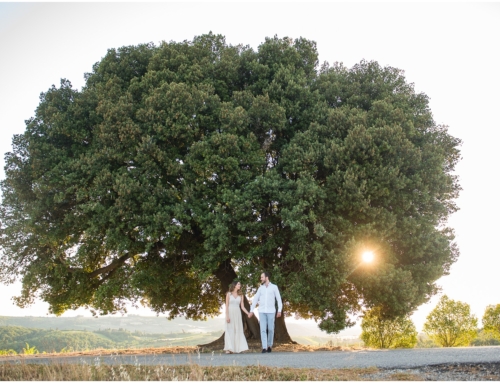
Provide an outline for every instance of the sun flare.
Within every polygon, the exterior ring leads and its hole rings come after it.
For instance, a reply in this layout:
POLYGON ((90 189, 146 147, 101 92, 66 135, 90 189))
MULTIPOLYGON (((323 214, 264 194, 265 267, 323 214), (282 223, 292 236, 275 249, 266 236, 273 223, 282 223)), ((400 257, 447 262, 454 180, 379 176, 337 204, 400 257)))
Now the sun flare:
POLYGON ((362 254, 362 258, 364 262, 369 263, 373 261, 374 257, 374 255, 372 251, 367 251, 362 254))

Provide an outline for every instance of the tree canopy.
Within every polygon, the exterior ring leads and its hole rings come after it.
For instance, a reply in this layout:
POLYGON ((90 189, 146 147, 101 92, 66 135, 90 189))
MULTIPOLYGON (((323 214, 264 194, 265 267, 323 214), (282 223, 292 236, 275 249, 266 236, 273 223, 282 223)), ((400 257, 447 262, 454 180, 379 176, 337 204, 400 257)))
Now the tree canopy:
POLYGON ((364 307, 380 306, 386 315, 404 315, 428 300, 438 290, 435 281, 447 272, 458 255, 452 230, 446 226, 446 218, 457 209, 454 203, 460 188, 453 170, 459 158, 459 141, 433 120, 428 97, 405 80, 403 70, 363 61, 348 69, 340 63, 319 65, 316 43, 303 38, 267 38, 257 49, 227 44, 224 37, 210 33, 187 41, 112 48, 85 76, 86 86, 76 91, 67 79, 42 94, 34 116, 26 122, 26 132, 13 137, 13 151, 6 154, 6 179, 2 181, 3 198, 0 212, 1 280, 7 282, 20 277, 24 286, 17 304, 28 305, 37 297, 49 303, 51 312, 58 314, 81 306, 92 308, 103 314, 124 309, 127 301, 142 302, 156 311, 197 318, 219 314, 226 288, 236 274, 251 293, 263 269, 271 272, 273 282, 280 286, 287 313, 317 319, 321 328, 332 333, 352 324, 349 316, 364 307), (370 266, 359 264, 360 253, 368 248, 376 253, 376 262, 370 266))
POLYGON ((483 315, 482 319, 483 329, 488 333, 492 335, 495 339, 500 340, 500 304, 495 305, 491 305, 487 306, 483 315))
POLYGON ((470 306, 466 303, 450 299, 445 295, 443 295, 435 308, 430 312, 424 325, 424 332, 436 343, 443 347, 451 347, 468 346, 477 336, 477 319, 470 311, 470 306))

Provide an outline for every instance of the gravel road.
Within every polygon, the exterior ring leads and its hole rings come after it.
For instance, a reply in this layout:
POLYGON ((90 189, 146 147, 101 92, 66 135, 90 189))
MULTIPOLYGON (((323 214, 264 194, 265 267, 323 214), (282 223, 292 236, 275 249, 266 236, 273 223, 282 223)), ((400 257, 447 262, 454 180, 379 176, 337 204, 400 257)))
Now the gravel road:
MULTIPOLYGON (((378 350, 344 351, 290 352, 273 352, 269 354, 252 353, 234 354, 224 354, 219 352, 195 354, 122 355, 101 356, 53 357, 48 358, 41 355, 21 358, 26 363, 66 363, 109 364, 174 365, 194 363, 204 366, 213 366, 234 365, 238 366, 259 365, 273 367, 285 367, 330 369, 356 367, 358 368, 375 366, 381 369, 409 369, 426 366, 456 364, 500 363, 500 346, 488 346, 486 347, 452 348, 378 350)), ((13 362, 20 363, 20 358, 1 358, 0 363, 13 362)))

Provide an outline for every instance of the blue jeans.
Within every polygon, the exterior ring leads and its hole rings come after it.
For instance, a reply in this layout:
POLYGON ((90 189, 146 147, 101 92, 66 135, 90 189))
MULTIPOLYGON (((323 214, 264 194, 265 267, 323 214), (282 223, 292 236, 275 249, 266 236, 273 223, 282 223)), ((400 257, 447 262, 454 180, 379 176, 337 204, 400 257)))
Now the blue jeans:
POLYGON ((260 325, 261 336, 262 348, 266 349, 273 346, 273 342, 275 323, 275 319, 276 313, 259 313, 260 325))

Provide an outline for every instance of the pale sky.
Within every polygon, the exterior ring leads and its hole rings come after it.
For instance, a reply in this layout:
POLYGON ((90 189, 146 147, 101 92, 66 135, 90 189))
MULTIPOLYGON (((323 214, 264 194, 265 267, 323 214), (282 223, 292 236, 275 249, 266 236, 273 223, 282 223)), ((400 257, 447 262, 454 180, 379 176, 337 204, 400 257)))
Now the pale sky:
MULTIPOLYGON (((22 133, 25 128, 24 121, 32 116, 39 102, 39 94, 66 77, 79 90, 84 83, 83 75, 112 48, 150 42, 193 40, 194 36, 212 32, 225 35, 227 43, 249 45, 255 49, 268 37, 302 37, 316 41, 321 62, 342 62, 349 68, 363 59, 377 61, 382 65, 404 69, 408 82, 413 82, 417 91, 427 93, 436 123, 448 125, 450 134, 463 140, 462 159, 456 170, 463 188, 457 203, 461 210, 450 217, 449 226, 454 228, 461 255, 451 269, 451 274, 437 281, 445 295, 469 304, 474 314, 480 319, 487 305, 500 303, 500 263, 498 185, 498 164, 500 125, 498 116, 500 108, 500 56, 498 52, 500 32, 500 2, 482 3, 350 3, 322 2, 318 3, 246 2, 118 3, 0 3, 0 153, 11 151, 12 135, 22 133)), ((20 284, 9 286, 0 285, 0 315, 20 316, 29 315, 47 315, 47 305, 40 301, 28 309, 16 308, 9 299, 20 292, 20 284)), ((412 316, 420 332, 426 317, 439 300, 437 295, 412 316)), ((0 178, 4 178, 4 159, 1 155, 0 178)), ((65 314, 71 316, 84 313, 80 310, 65 314)), ((140 314, 153 313, 145 308, 140 314)))

